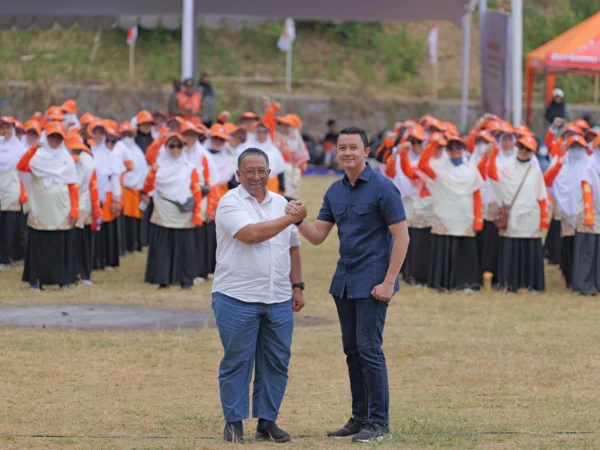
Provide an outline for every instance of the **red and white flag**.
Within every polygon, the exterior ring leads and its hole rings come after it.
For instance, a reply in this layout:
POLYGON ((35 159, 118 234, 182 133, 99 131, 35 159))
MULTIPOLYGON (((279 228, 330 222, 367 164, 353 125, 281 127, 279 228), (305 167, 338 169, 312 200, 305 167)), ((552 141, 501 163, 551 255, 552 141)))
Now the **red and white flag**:
POLYGON ((278 48, 282 51, 286 52, 290 52, 296 37, 294 20, 288 17, 285 21, 284 27, 281 35, 278 41, 278 48))
POLYGON ((137 24, 136 26, 129 28, 127 32, 127 44, 131 46, 131 45, 135 45, 135 43, 137 39, 138 33, 138 29, 137 24))
POLYGON ((428 37, 429 55, 429 59, 431 64, 436 64, 438 60, 438 22, 436 21, 433 25, 429 33, 428 37))

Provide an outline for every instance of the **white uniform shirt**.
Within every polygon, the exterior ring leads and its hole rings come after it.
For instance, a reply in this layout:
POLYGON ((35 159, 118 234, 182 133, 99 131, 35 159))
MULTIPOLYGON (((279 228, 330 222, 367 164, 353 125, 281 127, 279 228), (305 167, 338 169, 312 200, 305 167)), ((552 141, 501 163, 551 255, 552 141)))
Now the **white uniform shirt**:
POLYGON ((271 239, 258 244, 246 244, 234 237, 244 226, 276 219, 285 215, 285 208, 287 201, 283 196, 268 191, 264 200, 260 205, 241 185, 231 190, 220 200, 216 215, 217 252, 216 257, 217 262, 212 289, 213 293, 218 292, 244 302, 269 304, 285 302, 291 299, 292 292, 290 277, 291 265, 290 248, 300 246, 298 229, 292 225, 271 239))

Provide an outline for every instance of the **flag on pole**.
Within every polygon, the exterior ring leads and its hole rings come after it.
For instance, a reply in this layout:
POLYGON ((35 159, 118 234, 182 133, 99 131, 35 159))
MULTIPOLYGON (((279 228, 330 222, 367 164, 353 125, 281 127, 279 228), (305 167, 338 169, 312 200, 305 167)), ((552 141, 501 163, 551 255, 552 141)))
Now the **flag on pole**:
POLYGON ((429 55, 429 59, 431 64, 436 64, 438 59, 438 22, 436 21, 433 25, 429 33, 428 37, 429 55))
POLYGON ((136 26, 129 28, 127 32, 127 44, 131 46, 134 45, 137 39, 138 33, 138 29, 137 24, 136 26))
POLYGON ((287 52, 291 52, 293 43, 296 37, 294 20, 288 17, 285 21, 283 30, 281 35, 278 41, 278 48, 282 51, 287 52))

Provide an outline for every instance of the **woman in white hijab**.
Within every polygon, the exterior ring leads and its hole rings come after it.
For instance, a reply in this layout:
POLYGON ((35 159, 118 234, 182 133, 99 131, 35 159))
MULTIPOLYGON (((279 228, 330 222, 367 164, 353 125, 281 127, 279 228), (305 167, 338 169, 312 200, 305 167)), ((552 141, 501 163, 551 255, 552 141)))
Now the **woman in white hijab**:
POLYGON ((517 143, 517 156, 503 165, 497 165, 498 147, 492 151, 488 168, 489 179, 495 182, 491 185, 500 204, 509 207, 506 222, 499 227, 500 243, 497 281, 499 288, 515 292, 522 288, 539 292, 545 290, 544 261, 544 254, 541 238, 543 229, 547 229, 549 225, 549 218, 547 210, 547 193, 541 168, 533 162, 537 148, 537 142, 533 136, 523 136, 517 143))
POLYGON ((421 156, 418 167, 430 180, 429 184, 433 201, 432 245, 428 281, 428 286, 435 289, 451 290, 455 289, 470 290, 480 285, 480 277, 476 238, 476 232, 481 230, 483 226, 480 191, 484 183, 478 169, 468 164, 464 157, 465 142, 459 136, 449 136, 447 140, 447 158, 443 158, 433 167, 430 162, 435 151, 434 147, 428 147, 421 156))
POLYGON ((155 226, 150 238, 145 280, 149 284, 158 284, 161 289, 173 284, 179 284, 182 289, 189 289, 192 285, 195 276, 194 269, 197 256, 194 235, 194 227, 202 225, 201 210, 202 195, 199 175, 194 165, 183 154, 184 138, 179 134, 169 134, 165 140, 166 151, 150 171, 145 182, 144 191, 147 195, 153 191, 154 209, 151 221, 155 226))
MULTIPOLYGON (((87 127, 90 132, 92 143, 91 150, 96 163, 96 171, 98 182, 99 199, 103 210, 102 223, 98 232, 94 234, 94 269, 112 270, 112 268, 119 266, 119 223, 117 219, 120 215, 120 205, 122 194, 121 176, 126 170, 122 160, 117 157, 110 147, 114 148, 114 144, 107 142, 106 125, 100 121, 92 121, 87 127)), ((114 140, 111 136, 109 140, 114 140)))
POLYGON ((568 138, 565 146, 566 154, 562 157, 544 174, 544 178, 561 216, 561 260, 560 267, 567 286, 572 287, 573 269, 574 237, 576 233, 577 211, 578 206, 582 199, 583 195, 581 186, 589 159, 586 153, 588 144, 582 136, 575 135, 568 138))
POLYGON ((596 137, 589 146, 592 152, 585 168, 582 180, 583 201, 578 205, 577 214, 577 228, 574 240, 573 274, 572 287, 573 291, 585 295, 600 293, 600 137, 596 137))
POLYGON ((113 151, 116 155, 120 155, 127 169, 128 169, 123 178, 123 238, 125 250, 129 252, 142 251, 142 239, 141 241, 143 217, 144 213, 140 209, 141 195, 143 187, 149 168, 142 150, 135 141, 135 129, 129 122, 125 121, 119 127, 118 131, 121 139, 116 143, 113 151))
POLYGON ((30 149, 21 159, 17 166, 18 170, 32 174, 31 187, 29 194, 30 213, 28 219, 28 238, 23 280, 30 283, 32 290, 41 290, 44 285, 57 285, 69 289, 71 284, 77 280, 77 253, 74 229, 79 213, 78 177, 73 159, 63 144, 66 133, 62 123, 51 123, 46 128, 46 142, 30 149))
POLYGON ((17 170, 17 164, 26 150, 16 136, 12 119, 8 117, 0 117, 0 271, 6 265, 23 259, 25 250, 25 242, 23 238, 24 215, 23 205, 27 200, 25 189, 17 170))

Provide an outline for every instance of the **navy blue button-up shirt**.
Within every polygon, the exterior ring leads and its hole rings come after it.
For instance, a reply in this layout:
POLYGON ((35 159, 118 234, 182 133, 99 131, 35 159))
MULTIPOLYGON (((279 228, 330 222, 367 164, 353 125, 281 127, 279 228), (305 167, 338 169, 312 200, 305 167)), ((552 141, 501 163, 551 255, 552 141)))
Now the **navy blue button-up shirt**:
MULTIPOLYGON (((392 182, 381 174, 375 171, 368 164, 352 187, 346 175, 331 185, 324 197, 318 220, 329 222, 337 225, 340 244, 337 268, 330 287, 330 294, 351 299, 370 298, 372 289, 384 281, 389 266, 393 242, 393 237, 388 227, 406 219, 400 192, 392 182)), ((399 283, 396 279, 394 293, 399 290, 399 283)))

